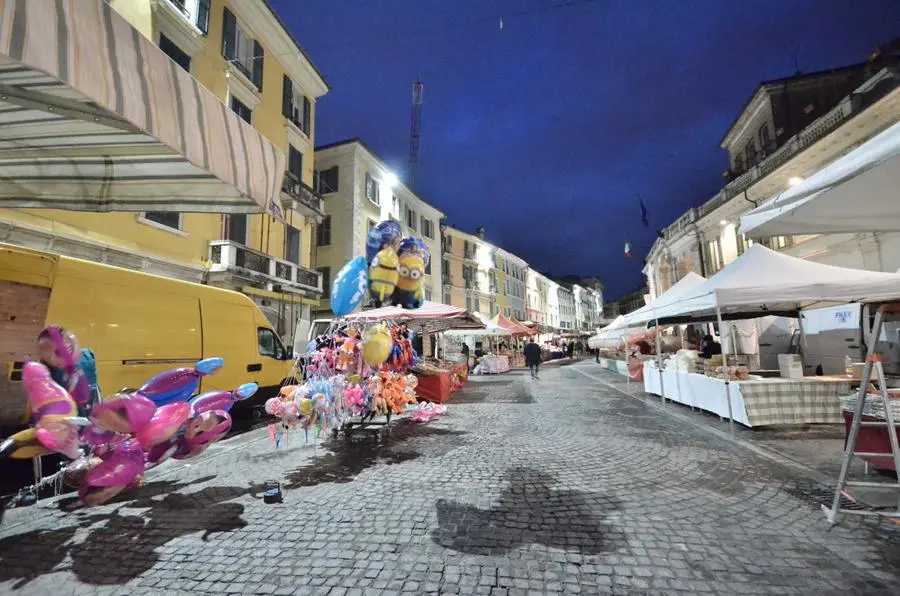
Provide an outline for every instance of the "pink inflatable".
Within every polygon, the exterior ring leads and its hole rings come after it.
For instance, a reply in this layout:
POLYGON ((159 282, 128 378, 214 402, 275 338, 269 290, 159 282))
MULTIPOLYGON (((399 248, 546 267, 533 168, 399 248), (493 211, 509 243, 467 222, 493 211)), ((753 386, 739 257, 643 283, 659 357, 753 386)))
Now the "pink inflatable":
POLYGON ((158 408, 149 422, 142 429, 135 433, 135 437, 143 449, 148 449, 171 438, 187 420, 190 415, 190 405, 185 402, 178 402, 169 404, 158 408))
POLYGON ((230 429, 232 425, 231 415, 222 410, 217 410, 202 413, 192 418, 187 422, 184 435, 179 441, 179 449, 172 457, 179 460, 188 459, 201 453, 212 444, 222 438, 230 429))
POLYGON ((111 432, 125 434, 138 432, 146 426, 152 419, 157 407, 150 399, 135 393, 120 393, 94 406, 91 412, 91 419, 96 426, 111 432))
POLYGON ((31 409, 36 429, 37 440, 47 449, 63 454, 72 459, 79 457, 78 429, 66 420, 77 415, 77 406, 67 391, 52 380, 49 370, 42 364, 35 362, 26 362, 23 368, 22 379, 31 409))
POLYGON ((129 440, 117 445, 102 457, 102 462, 87 473, 79 490, 79 496, 84 503, 89 506, 96 506, 104 503, 129 486, 134 484, 139 475, 144 471, 144 454, 140 446, 136 441, 129 440))

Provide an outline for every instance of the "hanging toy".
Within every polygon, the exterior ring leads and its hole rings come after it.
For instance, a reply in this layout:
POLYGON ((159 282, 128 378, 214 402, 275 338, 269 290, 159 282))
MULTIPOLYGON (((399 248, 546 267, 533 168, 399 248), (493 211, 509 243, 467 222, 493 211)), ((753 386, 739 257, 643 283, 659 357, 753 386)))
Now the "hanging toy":
POLYGON ((424 301, 424 294, 423 287, 425 270, 430 259, 430 249, 420 240, 416 238, 405 238, 400 244, 398 251, 398 272, 399 276, 393 298, 394 304, 406 309, 415 309, 421 307, 424 301))
POLYGON ((390 245, 379 251, 373 259, 369 267, 369 293, 375 305, 380 306, 393 295, 399 278, 398 267, 398 257, 395 251, 390 245))
POLYGON ((386 361, 391 352, 392 346, 391 336, 386 325, 382 323, 369 328, 364 335, 363 347, 362 351, 364 360, 367 365, 373 368, 377 367, 386 361))

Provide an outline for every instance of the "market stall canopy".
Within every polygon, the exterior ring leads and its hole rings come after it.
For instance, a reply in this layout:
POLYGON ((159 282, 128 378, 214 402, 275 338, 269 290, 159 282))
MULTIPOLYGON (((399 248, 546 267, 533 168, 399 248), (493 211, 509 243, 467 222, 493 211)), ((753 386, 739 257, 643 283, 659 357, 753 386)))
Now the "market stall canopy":
POLYGON ((476 312, 469 314, 475 319, 483 324, 485 328, 479 328, 451 329, 445 332, 448 337, 507 337, 512 335, 511 332, 495 324, 487 317, 480 313, 476 312))
POLYGON ((500 327, 508 331, 513 335, 534 335, 534 331, 507 318, 502 313, 498 313, 491 321, 492 324, 500 327))
POLYGON ((266 212, 281 219, 280 192, 285 170, 285 155, 133 27, 103 0, 57 2, 50 0, 0 0, 0 174, 0 207, 101 211, 266 212))
POLYGON ((431 333, 453 329, 483 329, 486 325, 469 314, 465 309, 429 301, 425 301, 419 309, 406 309, 396 306, 390 306, 356 312, 346 316, 344 320, 363 322, 392 321, 399 323, 406 323, 410 328, 425 333, 431 333))
POLYGON ((827 233, 879 232, 900 231, 900 131, 900 121, 881 133, 822 169, 799 184, 763 204, 741 218, 740 232, 758 237, 827 233))
POLYGON ((721 309, 724 318, 750 318, 770 315, 796 316, 799 310, 860 302, 875 302, 900 299, 900 274, 886 273, 837 267, 813 262, 776 252, 760 245, 753 245, 740 257, 703 283, 671 303, 632 320, 633 323, 646 322, 658 318, 660 322, 681 322, 710 320, 716 317, 717 308, 721 309))
POLYGON ((639 325, 644 325, 648 322, 656 319, 655 313, 659 312, 668 305, 678 302, 683 297, 705 282, 705 278, 690 270, 684 277, 650 303, 622 317, 619 326, 624 327, 639 325))

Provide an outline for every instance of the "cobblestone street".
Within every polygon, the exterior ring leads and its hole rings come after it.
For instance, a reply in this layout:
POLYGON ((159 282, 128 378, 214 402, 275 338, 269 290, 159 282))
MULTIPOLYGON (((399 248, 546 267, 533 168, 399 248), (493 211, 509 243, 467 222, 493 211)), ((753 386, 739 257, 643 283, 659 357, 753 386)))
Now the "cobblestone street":
POLYGON ((814 496, 820 488, 790 469, 619 392, 604 383, 613 377, 591 361, 545 370, 539 382, 519 373, 473 380, 451 400, 447 415, 420 427, 401 420, 381 446, 340 441, 332 448, 308 445, 296 434, 289 449, 275 451, 262 428, 222 442, 199 459, 165 464, 143 489, 126 493, 113 503, 90 510, 72 508, 71 498, 8 511, 0 529, 0 593, 31 594, 368 594, 686 593, 755 594, 894 594, 900 574, 900 526, 872 519, 847 518, 829 532, 814 496), (261 484, 276 479, 283 483, 284 504, 263 504, 261 484))

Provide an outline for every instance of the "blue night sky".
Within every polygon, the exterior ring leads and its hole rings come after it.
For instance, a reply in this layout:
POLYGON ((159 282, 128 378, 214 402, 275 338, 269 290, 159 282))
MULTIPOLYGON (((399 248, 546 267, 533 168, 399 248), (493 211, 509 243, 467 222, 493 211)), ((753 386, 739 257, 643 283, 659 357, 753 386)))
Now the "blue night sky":
POLYGON ((408 158, 411 86, 418 76, 425 83, 417 194, 447 213, 447 222, 469 231, 482 224, 488 240, 519 255, 540 270, 602 277, 609 299, 642 285, 641 263, 658 229, 717 193, 728 158, 717 143, 760 81, 794 74, 796 66, 806 73, 863 61, 871 50, 900 32, 900 0, 569 0, 270 0, 333 88, 318 103, 316 145, 359 136, 404 178, 408 158), (651 229, 642 227, 637 192, 648 207, 651 229), (625 259, 622 248, 627 237, 634 244, 635 258, 625 259))

